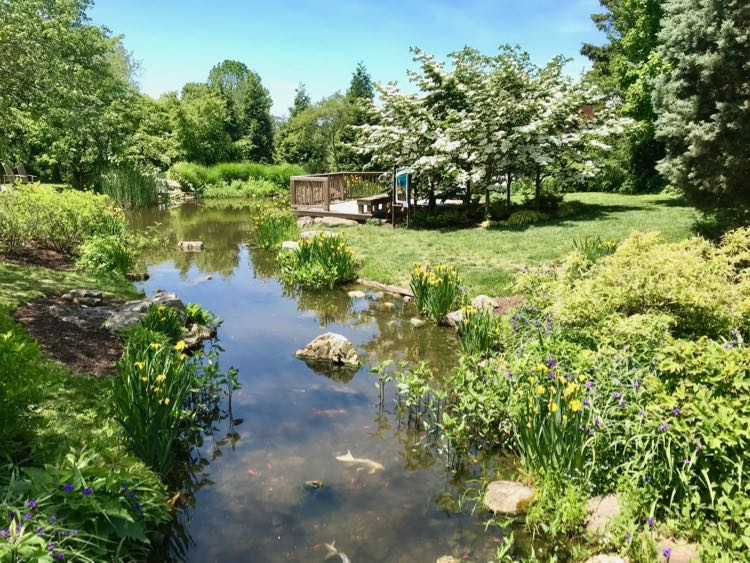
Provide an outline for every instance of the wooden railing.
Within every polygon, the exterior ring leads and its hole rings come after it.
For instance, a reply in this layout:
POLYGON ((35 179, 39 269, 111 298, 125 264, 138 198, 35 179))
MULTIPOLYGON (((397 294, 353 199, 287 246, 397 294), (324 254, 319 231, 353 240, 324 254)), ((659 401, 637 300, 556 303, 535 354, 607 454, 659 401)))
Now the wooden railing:
POLYGON ((292 207, 320 207, 329 212, 331 202, 366 195, 374 195, 367 192, 371 183, 373 192, 380 192, 380 186, 376 181, 384 174, 381 172, 334 172, 336 173, 318 174, 299 176, 291 176, 290 181, 290 195, 292 207))

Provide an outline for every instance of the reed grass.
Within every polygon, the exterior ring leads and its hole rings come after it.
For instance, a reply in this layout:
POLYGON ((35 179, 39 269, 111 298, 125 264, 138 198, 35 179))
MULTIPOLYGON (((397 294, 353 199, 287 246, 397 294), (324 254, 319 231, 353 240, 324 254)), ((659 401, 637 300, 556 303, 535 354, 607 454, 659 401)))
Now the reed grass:
POLYGON ((100 183, 100 191, 121 206, 133 208, 149 207, 155 205, 158 201, 158 193, 155 179, 136 170, 128 168, 119 168, 111 170, 102 176, 100 183))

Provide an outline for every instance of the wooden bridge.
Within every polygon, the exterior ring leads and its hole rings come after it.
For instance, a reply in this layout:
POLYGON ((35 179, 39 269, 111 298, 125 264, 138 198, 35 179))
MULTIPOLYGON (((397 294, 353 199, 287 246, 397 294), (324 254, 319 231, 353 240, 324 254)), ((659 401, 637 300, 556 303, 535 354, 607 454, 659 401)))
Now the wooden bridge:
POLYGON ((363 221, 375 217, 385 217, 389 215, 391 207, 391 196, 387 194, 382 180, 386 173, 380 172, 337 172, 290 177, 290 189, 291 207, 298 216, 308 216, 317 217, 330 216, 363 221))

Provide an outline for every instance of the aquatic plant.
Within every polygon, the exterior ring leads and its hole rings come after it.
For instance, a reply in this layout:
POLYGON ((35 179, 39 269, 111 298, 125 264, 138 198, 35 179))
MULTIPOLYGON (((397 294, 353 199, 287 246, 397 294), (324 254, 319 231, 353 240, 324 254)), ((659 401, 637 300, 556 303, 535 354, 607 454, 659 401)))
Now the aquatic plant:
POLYGON ((170 343, 175 344, 185 332, 183 319, 179 312, 174 308, 163 305, 152 304, 148 308, 139 322, 139 325, 145 329, 164 335, 170 343))
POLYGON ((187 327, 196 324, 202 326, 215 328, 221 325, 222 320, 210 311, 203 309, 199 304, 193 303, 188 303, 185 307, 186 319, 185 323, 187 327))
POLYGON ((324 232, 299 240, 297 249, 282 250, 279 255, 279 260, 281 267, 281 277, 284 282, 291 286, 315 289, 332 288, 335 284, 355 280, 357 272, 358 263, 352 251, 348 246, 343 236, 337 235, 331 236, 324 232))
POLYGON ((279 245, 282 241, 296 238, 298 231, 296 220, 296 216, 289 210, 284 210, 271 208, 261 210, 257 216, 255 222, 255 234, 257 244, 263 248, 272 248, 279 245))
POLYGON ((158 195, 155 177, 140 172, 132 168, 121 168, 113 169, 102 175, 99 184, 100 192, 106 195, 121 206, 134 208, 155 206, 158 201, 158 195))
POLYGON ((250 178, 246 180, 234 180, 228 181, 222 180, 214 184, 208 184, 203 191, 203 196, 207 198, 233 198, 237 197, 248 198, 266 198, 279 193, 279 186, 271 181, 263 179, 250 178))
POLYGON ((468 355, 487 356, 497 349, 499 343, 500 329, 500 321, 491 309, 485 308, 478 309, 470 305, 461 309, 461 320, 458 324, 457 329, 463 352, 468 355))
POLYGON ((424 264, 415 264, 411 274, 410 288, 414 296, 414 302, 417 309, 420 313, 437 322, 441 322, 445 315, 455 307, 460 306, 465 297, 462 285, 463 281, 451 264, 436 265, 424 264))
POLYGON ((177 162, 170 168, 169 175, 182 183, 184 187, 201 192, 208 186, 225 182, 255 180, 264 180, 272 183, 276 186, 276 190, 288 190, 291 175, 303 175, 305 171, 301 166, 285 164, 272 165, 252 162, 235 162, 221 163, 210 166, 204 166, 197 164, 185 162, 177 162))

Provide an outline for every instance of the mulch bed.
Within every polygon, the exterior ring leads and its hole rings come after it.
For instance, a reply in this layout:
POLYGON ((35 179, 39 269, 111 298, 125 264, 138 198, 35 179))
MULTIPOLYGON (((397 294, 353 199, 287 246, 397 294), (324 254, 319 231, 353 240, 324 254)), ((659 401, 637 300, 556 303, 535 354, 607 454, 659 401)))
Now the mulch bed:
POLYGON ((497 306, 495 309, 496 314, 504 314, 517 307, 523 303, 526 298, 522 295, 514 295, 510 296, 497 298, 497 306))
POLYGON ((0 261, 21 265, 38 266, 58 270, 72 270, 74 266, 73 260, 67 255, 51 249, 31 248, 27 248, 11 254, 0 254, 0 261))
MULTIPOLYGON (((75 371, 97 377, 109 376, 115 372, 115 362, 120 358, 122 351, 122 341, 104 328, 85 329, 70 323, 65 322, 49 314, 50 306, 63 303, 59 296, 48 296, 33 301, 18 308, 13 314, 13 318, 24 326, 31 336, 39 342, 42 349, 46 354, 68 366, 75 371)), ((115 306, 123 303, 122 299, 104 298, 102 306, 115 306)))

